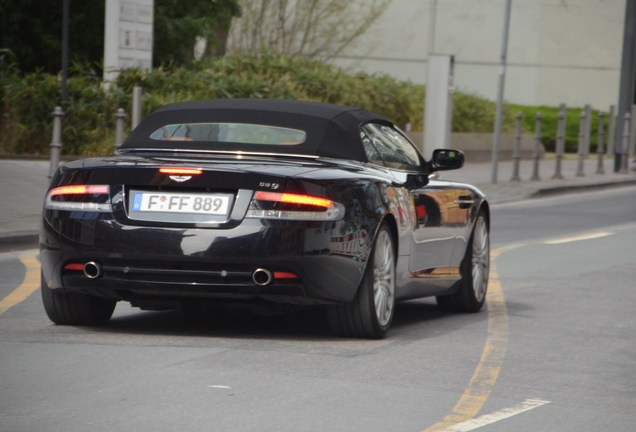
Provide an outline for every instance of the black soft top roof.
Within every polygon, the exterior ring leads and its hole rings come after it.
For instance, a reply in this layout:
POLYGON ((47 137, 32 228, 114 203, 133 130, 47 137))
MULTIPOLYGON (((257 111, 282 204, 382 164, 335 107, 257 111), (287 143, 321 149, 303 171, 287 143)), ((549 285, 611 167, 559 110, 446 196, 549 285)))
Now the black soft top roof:
POLYGON ((393 125, 381 116, 359 109, 337 105, 303 101, 256 99, 221 99, 217 100, 187 102, 168 105, 157 110, 140 123, 122 145, 121 149, 182 149, 229 151, 280 153, 284 152, 305 155, 313 155, 363 161, 367 161, 360 137, 360 125, 371 122, 393 125), (164 141, 151 139, 150 135, 158 129, 171 123, 224 122, 262 124, 304 130, 307 135, 305 142, 298 145, 284 147, 273 145, 195 141, 164 141))

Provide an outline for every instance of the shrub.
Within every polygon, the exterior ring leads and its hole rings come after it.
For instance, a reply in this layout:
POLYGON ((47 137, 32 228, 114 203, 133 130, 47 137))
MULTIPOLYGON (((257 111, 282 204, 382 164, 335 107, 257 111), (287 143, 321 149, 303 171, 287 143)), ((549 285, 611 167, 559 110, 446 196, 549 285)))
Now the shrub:
MULTIPOLYGON (((52 127, 52 112, 55 106, 59 104, 59 80, 57 76, 39 72, 23 75, 15 74, 5 77, 2 113, 2 122, 0 126, 0 152, 14 154, 25 153, 37 155, 47 153, 51 139, 52 127)), ((68 101, 65 107, 65 115, 63 119, 63 153, 68 154, 82 154, 87 146, 104 138, 114 126, 114 117, 117 107, 125 104, 127 96, 117 88, 107 92, 103 90, 100 79, 88 70, 73 70, 68 82, 68 101)))
MULTIPOLYGON (((496 114, 496 105, 495 103, 471 94, 458 92, 454 94, 453 103, 453 131, 459 132, 493 133, 496 114)), ((512 131, 515 123, 515 115, 504 105, 502 120, 502 129, 506 131, 512 131)))
MULTIPOLYGON (((103 89, 101 79, 90 67, 79 65, 71 69, 68 85, 68 102, 64 119, 63 154, 112 154, 112 141, 116 109, 120 107, 130 114, 132 88, 138 85, 144 89, 142 103, 144 116, 163 105, 181 101, 220 98, 278 98, 307 100, 341 104, 363 108, 383 115, 403 128, 409 122, 414 130, 421 130, 425 91, 424 86, 397 80, 389 76, 347 72, 339 68, 314 60, 298 57, 289 57, 265 52, 257 55, 233 55, 199 62, 187 68, 164 66, 149 72, 132 69, 123 71, 108 91, 103 89)), ((57 76, 37 72, 23 75, 10 69, 2 74, 3 101, 0 128, 0 153, 19 153, 48 154, 52 127, 51 114, 59 98, 59 81, 57 76)), ((454 96, 454 131, 473 132, 492 132, 496 104, 474 95, 458 92, 454 96)), ((504 119, 504 129, 511 130, 514 126, 514 117, 507 109, 504 119)))

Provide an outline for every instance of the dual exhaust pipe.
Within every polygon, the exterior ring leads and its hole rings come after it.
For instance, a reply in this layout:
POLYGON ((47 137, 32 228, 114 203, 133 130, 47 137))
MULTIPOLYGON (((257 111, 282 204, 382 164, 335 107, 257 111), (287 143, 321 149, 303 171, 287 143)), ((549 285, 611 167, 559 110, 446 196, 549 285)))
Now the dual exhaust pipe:
POLYGON ((268 285, 273 281, 274 277, 271 271, 263 268, 257 268, 252 275, 252 279, 255 284, 260 286, 264 286, 268 285))
MULTIPOLYGON (((272 283, 274 278, 273 274, 270 270, 262 268, 257 268, 252 274, 252 281, 257 285, 262 286, 266 286, 272 283)), ((101 266, 97 263, 93 261, 89 261, 84 264, 82 268, 83 274, 89 279, 95 279, 99 278, 103 275, 103 271, 101 266)))
POLYGON ((96 279, 102 276, 103 272, 101 266, 97 263, 93 261, 91 261, 84 264, 82 269, 83 273, 87 278, 92 279, 96 279))

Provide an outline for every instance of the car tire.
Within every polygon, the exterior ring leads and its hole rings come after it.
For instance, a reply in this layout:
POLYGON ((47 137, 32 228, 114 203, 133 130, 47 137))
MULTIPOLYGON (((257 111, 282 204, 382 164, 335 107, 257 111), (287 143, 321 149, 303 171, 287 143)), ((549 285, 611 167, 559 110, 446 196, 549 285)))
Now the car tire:
POLYGON ((376 237, 371 255, 354 301, 350 304, 331 307, 328 311, 328 316, 331 328, 340 336, 376 339, 380 339, 384 337, 391 325, 395 309, 395 247, 391 232, 387 225, 383 224, 376 237))
POLYGON ((474 225, 466 251, 460 267, 462 278, 457 289, 453 294, 436 297, 437 303, 441 308, 452 311, 474 313, 481 309, 485 301, 487 291, 490 262, 490 244, 488 223, 484 212, 480 211, 474 225))
POLYGON ((61 325, 98 325, 106 323, 112 316, 117 301, 111 299, 71 292, 61 292, 48 287, 43 277, 41 279, 41 291, 44 308, 49 319, 56 324, 61 325))

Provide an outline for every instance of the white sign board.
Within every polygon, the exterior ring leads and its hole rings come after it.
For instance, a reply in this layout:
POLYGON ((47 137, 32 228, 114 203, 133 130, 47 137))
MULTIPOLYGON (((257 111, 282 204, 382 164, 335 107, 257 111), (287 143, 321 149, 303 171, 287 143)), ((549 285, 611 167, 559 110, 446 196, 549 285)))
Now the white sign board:
POLYGON ((106 0, 104 54, 104 82, 109 83, 116 79, 119 70, 129 68, 140 68, 149 71, 152 67, 153 26, 154 0, 106 0))

